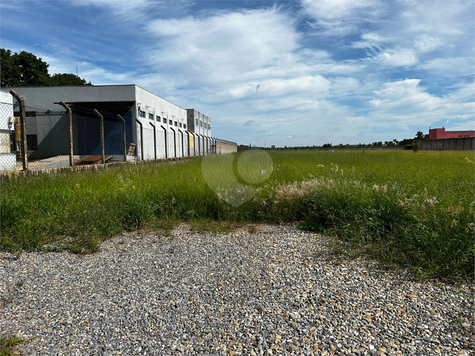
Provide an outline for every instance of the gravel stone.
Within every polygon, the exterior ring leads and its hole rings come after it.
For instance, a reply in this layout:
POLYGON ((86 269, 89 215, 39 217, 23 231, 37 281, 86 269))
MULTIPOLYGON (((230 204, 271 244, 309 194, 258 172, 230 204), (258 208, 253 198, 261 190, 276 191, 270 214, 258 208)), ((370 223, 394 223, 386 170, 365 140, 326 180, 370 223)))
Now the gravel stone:
POLYGON ((100 252, 90 255, 77 255, 65 252, 9 254, 0 252, 0 334, 11 334, 28 339, 17 349, 25 355, 180 355, 184 354, 249 355, 475 355, 475 324, 473 313, 475 288, 473 284, 449 284, 436 281, 419 282, 406 270, 382 271, 376 263, 362 259, 350 260, 327 253, 329 239, 318 234, 304 232, 293 226, 247 225, 230 233, 196 233, 183 225, 173 230, 170 236, 160 236, 156 233, 128 233, 109 239, 102 244, 100 252))

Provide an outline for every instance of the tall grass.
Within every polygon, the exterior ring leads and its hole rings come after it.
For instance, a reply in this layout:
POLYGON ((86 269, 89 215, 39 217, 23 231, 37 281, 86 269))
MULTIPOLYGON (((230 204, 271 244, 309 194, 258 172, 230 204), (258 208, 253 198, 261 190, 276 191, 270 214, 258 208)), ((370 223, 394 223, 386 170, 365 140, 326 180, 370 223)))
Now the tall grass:
POLYGON ((207 158, 208 174, 203 178, 201 159, 137 166, 122 166, 96 172, 65 173, 54 176, 31 177, 3 184, 1 193, 1 233, 0 248, 4 250, 65 248, 75 252, 92 252, 97 250, 102 239, 125 230, 133 230, 148 226, 169 226, 171 221, 264 222, 278 223, 299 222, 303 228, 320 231, 340 237, 354 249, 391 263, 405 263, 422 276, 473 277, 474 265, 474 189, 474 158, 472 152, 407 152, 403 151, 381 152, 305 152, 272 152, 273 172, 265 172, 265 180, 256 178, 253 170, 256 165, 250 157, 240 161, 235 154, 233 172, 223 168, 223 156, 207 158), (225 200, 238 195, 243 196, 243 204, 235 206, 228 204, 225 200), (260 183, 245 186, 245 180, 260 183))

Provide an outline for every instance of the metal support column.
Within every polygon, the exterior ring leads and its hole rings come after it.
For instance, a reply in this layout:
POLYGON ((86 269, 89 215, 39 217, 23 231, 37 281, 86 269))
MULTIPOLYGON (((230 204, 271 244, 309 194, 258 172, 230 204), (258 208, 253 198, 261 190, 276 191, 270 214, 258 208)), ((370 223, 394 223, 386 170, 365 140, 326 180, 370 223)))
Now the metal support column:
POLYGON ((98 110, 94 109, 94 111, 96 114, 100 119, 100 128, 101 144, 101 148, 102 164, 105 164, 105 153, 104 134, 104 121, 103 117, 98 110))
POLYGON ((125 120, 121 115, 117 114, 117 117, 122 120, 123 126, 123 148, 124 162, 128 161, 127 160, 126 140, 126 127, 125 120))
POLYGON ((62 106, 68 111, 69 127, 69 134, 70 148, 69 157, 70 165, 72 168, 74 164, 73 147, 73 123, 72 110, 64 101, 60 101, 58 104, 62 106))

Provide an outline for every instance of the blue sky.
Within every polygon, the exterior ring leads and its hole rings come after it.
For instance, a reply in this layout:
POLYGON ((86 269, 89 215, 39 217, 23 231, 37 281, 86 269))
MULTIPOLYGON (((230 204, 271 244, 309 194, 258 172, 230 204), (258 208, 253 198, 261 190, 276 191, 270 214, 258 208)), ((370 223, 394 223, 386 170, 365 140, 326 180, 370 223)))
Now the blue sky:
POLYGON ((11 50, 32 52, 50 64, 49 73, 75 73, 77 65, 81 77, 95 84, 136 84, 185 108, 195 108, 212 118, 213 136, 243 144, 287 146, 364 143, 414 137, 418 130, 428 133, 429 126, 457 130, 475 130, 475 6, 473 1, 401 0, 204 1, 106 0, 79 0, 45 1, 1 0, 0 5, 0 46, 11 50))

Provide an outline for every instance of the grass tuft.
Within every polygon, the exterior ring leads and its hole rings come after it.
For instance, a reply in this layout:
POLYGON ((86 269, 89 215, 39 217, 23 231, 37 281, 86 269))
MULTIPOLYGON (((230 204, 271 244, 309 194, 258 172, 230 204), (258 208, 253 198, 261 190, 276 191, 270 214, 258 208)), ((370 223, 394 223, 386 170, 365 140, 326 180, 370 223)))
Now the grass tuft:
POLYGON ((13 348, 26 340, 19 338, 15 336, 0 336, 0 356, 9 356, 14 355, 13 352, 13 348))

